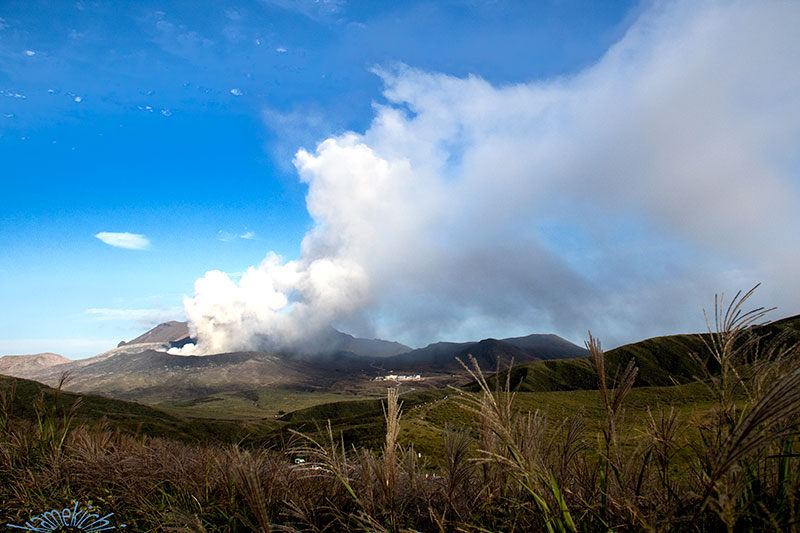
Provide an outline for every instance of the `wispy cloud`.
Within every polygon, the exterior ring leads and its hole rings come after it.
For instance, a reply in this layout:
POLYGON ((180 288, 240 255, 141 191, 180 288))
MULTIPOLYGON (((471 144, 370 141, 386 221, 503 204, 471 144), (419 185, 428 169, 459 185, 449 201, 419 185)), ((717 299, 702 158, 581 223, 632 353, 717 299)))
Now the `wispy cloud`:
POLYGON ((175 23, 167 19, 166 13, 162 11, 155 11, 146 19, 152 24, 151 37, 152 41, 168 54, 185 59, 198 64, 205 64, 208 60, 208 50, 215 45, 214 41, 180 23, 175 23))
POLYGON ((140 250, 145 250, 150 248, 150 240, 143 235, 124 232, 99 232, 94 236, 108 245, 127 249, 140 250))
POLYGON ((244 233, 240 234, 219 230, 218 235, 218 240, 225 242, 231 242, 237 239, 254 240, 256 236, 255 232, 246 230, 244 233))
POLYGON ((169 307, 167 308, 127 309, 101 308, 91 308, 86 310, 86 313, 92 315, 95 320, 106 321, 115 321, 119 320, 150 324, 157 323, 180 318, 184 315, 182 307, 169 307))
POLYGON ((228 232, 227 232, 220 230, 218 233, 218 240, 224 242, 230 242, 236 239, 238 235, 228 232))
POLYGON ((296 12, 316 21, 331 21, 338 22, 343 21, 343 16, 347 6, 347 1, 341 0, 262 0, 263 3, 283 9, 296 12))

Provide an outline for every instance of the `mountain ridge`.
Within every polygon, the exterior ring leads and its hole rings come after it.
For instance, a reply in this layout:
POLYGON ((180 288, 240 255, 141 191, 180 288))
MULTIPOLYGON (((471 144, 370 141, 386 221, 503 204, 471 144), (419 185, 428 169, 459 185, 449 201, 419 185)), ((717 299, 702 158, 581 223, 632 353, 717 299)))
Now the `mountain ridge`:
POLYGON ((381 364, 394 370, 407 370, 421 367, 425 370, 459 371, 463 368, 456 358, 466 363, 469 355, 473 356, 484 369, 494 370, 499 365, 510 364, 512 360, 516 364, 520 364, 548 359, 560 359, 586 356, 588 351, 554 334, 532 334, 527 336, 502 339, 489 338, 477 341, 459 343, 447 342, 432 343, 425 347, 382 360, 381 364))
POLYGON ((462 381, 466 373, 456 359, 467 360, 470 354, 485 368, 491 369, 514 362, 518 364, 553 357, 584 355, 584 350, 555 335, 531 335, 503 340, 491 339, 462 343, 434 343, 423 349, 414 350, 400 343, 378 339, 361 339, 331 328, 297 350, 256 350, 197 356, 168 354, 168 347, 189 332, 186 322, 171 321, 159 325, 126 343, 91 358, 73 361, 65 359, 58 365, 27 369, 24 375, 13 370, 7 373, 53 385, 57 384, 64 372, 69 371, 72 377, 66 389, 78 392, 102 394, 121 399, 151 402, 192 399, 204 395, 263 387, 286 387, 307 390, 327 390, 332 388, 370 387, 375 378, 393 371, 426 374, 426 378, 439 376, 444 382, 433 381, 424 385, 428 387, 462 381))

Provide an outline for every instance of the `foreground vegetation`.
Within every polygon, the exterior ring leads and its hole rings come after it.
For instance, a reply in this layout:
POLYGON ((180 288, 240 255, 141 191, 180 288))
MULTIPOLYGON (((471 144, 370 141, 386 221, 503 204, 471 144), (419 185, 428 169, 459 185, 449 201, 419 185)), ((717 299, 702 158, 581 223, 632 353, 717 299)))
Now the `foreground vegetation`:
POLYGON ((800 369, 797 339, 780 328, 753 328, 767 310, 741 311, 748 294, 716 309, 710 334, 680 340, 661 363, 645 353, 603 353, 598 341, 589 336, 590 358, 512 370, 487 379, 476 365, 465 362, 476 383, 462 390, 431 391, 402 398, 390 388, 386 402, 362 401, 289 413, 282 423, 235 445, 210 437, 226 428, 211 424, 193 428, 160 412, 127 413, 121 406, 104 423, 89 424, 77 415, 87 408, 60 391, 41 392, 24 417, 12 411, 13 400, 32 391, 0 386, 0 521, 20 524, 33 515, 77 501, 112 512, 133 531, 601 531, 800 531, 800 369), (125 431, 139 415, 153 420, 153 430, 125 431), (565 391, 546 383, 566 383, 593 390, 565 391), (677 376, 675 384, 658 381, 669 372, 677 376))

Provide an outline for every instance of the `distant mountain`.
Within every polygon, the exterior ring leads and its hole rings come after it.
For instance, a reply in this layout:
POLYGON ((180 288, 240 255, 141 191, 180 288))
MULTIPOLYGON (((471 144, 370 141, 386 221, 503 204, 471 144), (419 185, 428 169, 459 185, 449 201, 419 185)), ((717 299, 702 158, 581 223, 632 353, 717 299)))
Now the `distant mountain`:
POLYGON ((580 346, 574 344, 554 334, 534 334, 522 337, 506 338, 501 341, 515 346, 542 359, 556 359, 582 357, 587 355, 587 350, 580 346))
POLYGON ((181 343, 185 344, 190 338, 190 334, 187 322, 169 321, 158 325, 150 330, 130 341, 126 342, 121 342, 119 346, 149 343, 163 343, 172 346, 181 343))
POLYGON ((161 324, 133 339, 94 357, 72 361, 65 358, 51 360, 41 357, 35 361, 29 356, 8 359, 0 373, 32 379, 54 386, 66 370, 72 374, 67 388, 74 391, 98 393, 118 398, 152 402, 178 398, 188 399, 221 391, 232 391, 263 386, 288 386, 314 390, 329 387, 338 380, 371 379, 373 371, 369 365, 374 359, 409 351, 409 347, 398 343, 374 339, 362 339, 331 329, 294 350, 282 352, 263 351, 241 352, 200 356, 178 356, 165 353, 167 349, 191 340, 187 323, 174 321, 161 324))
MULTIPOLYGON (((293 348, 291 352, 297 355, 308 356, 329 355, 344 352, 365 357, 386 357, 407 352, 412 348, 400 343, 378 339, 367 339, 355 337, 332 328, 328 328, 321 333, 304 341, 293 348)), ((152 345, 159 342, 164 348, 181 347, 185 344, 196 341, 191 337, 187 322, 170 321, 159 325, 130 341, 120 343, 117 347, 129 347, 145 344, 152 345)))
MULTIPOLYGON (((100 394, 121 399, 155 403, 178 400, 190 400, 220 392, 250 390, 259 387, 284 387, 320 390, 330 388, 340 380, 371 379, 367 373, 371 359, 344 353, 312 359, 302 358, 267 352, 239 352, 201 356, 181 356, 151 349, 136 352, 124 351, 130 346, 123 346, 99 356, 43 370, 32 378, 49 385, 55 385, 65 369, 71 371, 71 379, 66 388, 72 391, 100 394)), ((145 347, 153 344, 140 344, 145 347)))
POLYGON ((332 328, 328 329, 320 334, 300 345, 298 349, 306 355, 325 355, 345 352, 364 357, 376 357, 380 358, 393 356, 411 351, 410 347, 400 343, 378 339, 367 339, 355 337, 332 328))
POLYGON ((494 371, 497 365, 520 364, 543 359, 584 356, 584 350, 554 335, 538 335, 500 340, 493 339, 464 343, 436 343, 417 351, 402 344, 378 339, 360 339, 331 328, 290 350, 237 352, 199 356, 172 355, 165 352, 170 347, 190 339, 187 323, 174 321, 161 324, 130 341, 94 357, 75 361, 64 359, 42 359, 53 364, 8 364, 4 374, 33 379, 51 385, 57 384, 64 371, 70 371, 69 390, 153 403, 197 398, 221 392, 248 390, 258 387, 285 387, 318 390, 347 387, 355 383, 365 383, 390 370, 464 377, 464 372, 456 357, 466 362, 470 353, 486 371, 494 371))
POLYGON ((483 370, 494 371, 500 362, 501 367, 507 366, 513 360, 515 365, 547 359, 556 359, 582 357, 588 355, 586 350, 560 337, 550 334, 534 334, 524 337, 509 338, 501 340, 487 339, 477 342, 458 343, 442 342, 431 344, 426 347, 384 359, 379 363, 388 370, 419 371, 460 371, 464 368, 458 363, 457 358, 468 364, 469 354, 474 357, 483 370))
POLYGON ((23 378, 36 376, 42 373, 45 369, 71 362, 71 360, 58 354, 48 352, 28 355, 7 355, 0 357, 0 374, 7 375, 12 375, 23 378))

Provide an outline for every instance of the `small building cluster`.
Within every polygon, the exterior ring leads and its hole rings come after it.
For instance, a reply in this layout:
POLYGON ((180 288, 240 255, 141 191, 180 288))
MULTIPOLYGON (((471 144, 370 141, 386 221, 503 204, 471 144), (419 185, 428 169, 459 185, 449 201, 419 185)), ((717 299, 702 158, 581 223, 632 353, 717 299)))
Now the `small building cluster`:
POLYGON ((383 376, 377 376, 374 381, 420 381, 423 379, 420 374, 412 375, 403 375, 390 374, 383 376))

